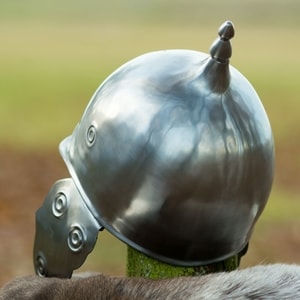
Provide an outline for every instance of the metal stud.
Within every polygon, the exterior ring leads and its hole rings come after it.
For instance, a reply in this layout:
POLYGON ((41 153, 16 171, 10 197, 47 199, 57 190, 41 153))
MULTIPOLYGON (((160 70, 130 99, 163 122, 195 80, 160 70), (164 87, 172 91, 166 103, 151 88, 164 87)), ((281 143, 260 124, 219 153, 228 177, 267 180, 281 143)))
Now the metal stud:
POLYGON ((87 131, 87 137, 86 135, 87 143, 88 146, 92 146, 94 143, 96 139, 96 129, 94 125, 92 125, 94 124, 90 125, 87 131))
POLYGON ((45 277, 47 275, 47 271, 46 271, 47 269, 46 264, 47 266, 45 259, 40 255, 39 254, 36 258, 35 265, 35 269, 38 276, 45 277))
POLYGON ((79 252, 83 247, 86 241, 86 237, 84 232, 82 228, 78 226, 73 226, 69 232, 68 239, 67 241, 69 249, 73 252, 79 252))
POLYGON ((66 212, 68 205, 68 200, 66 196, 63 192, 58 192, 60 193, 57 193, 52 204, 52 211, 55 217, 60 218, 66 212))

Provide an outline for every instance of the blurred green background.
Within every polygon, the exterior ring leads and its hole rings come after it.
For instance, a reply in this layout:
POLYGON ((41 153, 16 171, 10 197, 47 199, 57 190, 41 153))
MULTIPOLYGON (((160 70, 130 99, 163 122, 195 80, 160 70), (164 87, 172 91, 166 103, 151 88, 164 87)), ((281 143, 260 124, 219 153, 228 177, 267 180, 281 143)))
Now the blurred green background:
MULTIPOLYGON (((276 172, 274 186, 269 203, 255 230, 252 244, 243 264, 245 266, 266 261, 300 262, 300 254, 296 256, 300 243, 299 229, 300 203, 299 173, 300 167, 299 147, 300 143, 299 96, 300 42, 299 38, 300 20, 300 2, 296 0, 235 1, 199 0, 148 1, 142 0, 121 1, 71 0, 62 1, 52 0, 36 1, 0 0, 0 148, 29 153, 55 152, 60 141, 72 132, 90 98, 103 79, 123 63, 143 53, 155 50, 174 48, 185 48, 208 52, 211 44, 217 36, 218 27, 227 19, 232 20, 236 28, 236 35, 232 41, 233 53, 231 64, 244 74, 254 86, 261 98, 272 124, 276 146, 276 172)), ((105 233, 100 235, 97 247, 83 268, 122 274, 125 269, 127 247, 105 233)), ((25 256, 24 260, 31 261, 31 257, 25 256)), ((21 178, 15 178, 16 184, 21 178)))

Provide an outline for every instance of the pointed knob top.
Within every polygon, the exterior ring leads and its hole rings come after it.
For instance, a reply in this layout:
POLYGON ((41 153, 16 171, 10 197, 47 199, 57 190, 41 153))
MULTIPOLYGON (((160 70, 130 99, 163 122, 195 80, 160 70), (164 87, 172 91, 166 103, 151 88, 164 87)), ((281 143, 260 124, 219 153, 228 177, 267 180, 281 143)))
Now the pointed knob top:
POLYGON ((227 41, 234 37, 234 27, 232 22, 230 21, 225 21, 220 27, 218 31, 218 33, 221 39, 225 41, 227 41))
POLYGON ((228 62, 230 57, 231 57, 232 51, 231 46, 230 39, 234 37, 234 27, 232 22, 230 21, 225 21, 220 27, 218 31, 219 37, 212 45, 210 49, 210 51, 211 57, 219 62, 223 63, 228 62))

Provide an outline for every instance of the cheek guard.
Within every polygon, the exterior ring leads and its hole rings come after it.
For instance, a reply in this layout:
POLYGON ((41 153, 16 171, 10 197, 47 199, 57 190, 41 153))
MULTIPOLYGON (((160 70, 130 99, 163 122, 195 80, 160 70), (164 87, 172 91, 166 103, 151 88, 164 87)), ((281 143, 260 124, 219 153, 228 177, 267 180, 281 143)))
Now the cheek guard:
POLYGON ((36 230, 34 248, 34 265, 37 275, 44 277, 59 277, 63 278, 72 276, 73 271, 81 266, 85 260, 87 256, 93 249, 97 240, 98 232, 103 228, 93 216, 82 199, 71 178, 58 180, 52 187, 47 195, 43 204, 38 210, 36 214, 36 230))

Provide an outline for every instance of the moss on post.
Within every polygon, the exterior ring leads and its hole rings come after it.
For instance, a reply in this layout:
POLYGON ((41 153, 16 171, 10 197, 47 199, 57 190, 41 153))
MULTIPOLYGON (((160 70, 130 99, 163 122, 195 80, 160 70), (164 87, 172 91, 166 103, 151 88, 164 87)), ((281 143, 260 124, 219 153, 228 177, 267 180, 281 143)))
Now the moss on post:
POLYGON ((147 256, 140 252, 128 246, 127 261, 127 276, 132 277, 141 277, 155 279, 169 278, 181 276, 197 276, 206 274, 211 273, 225 271, 229 271, 237 269, 239 265, 239 256, 237 255, 230 258, 224 261, 204 266, 188 267, 175 266, 160 262, 152 258, 147 256))

